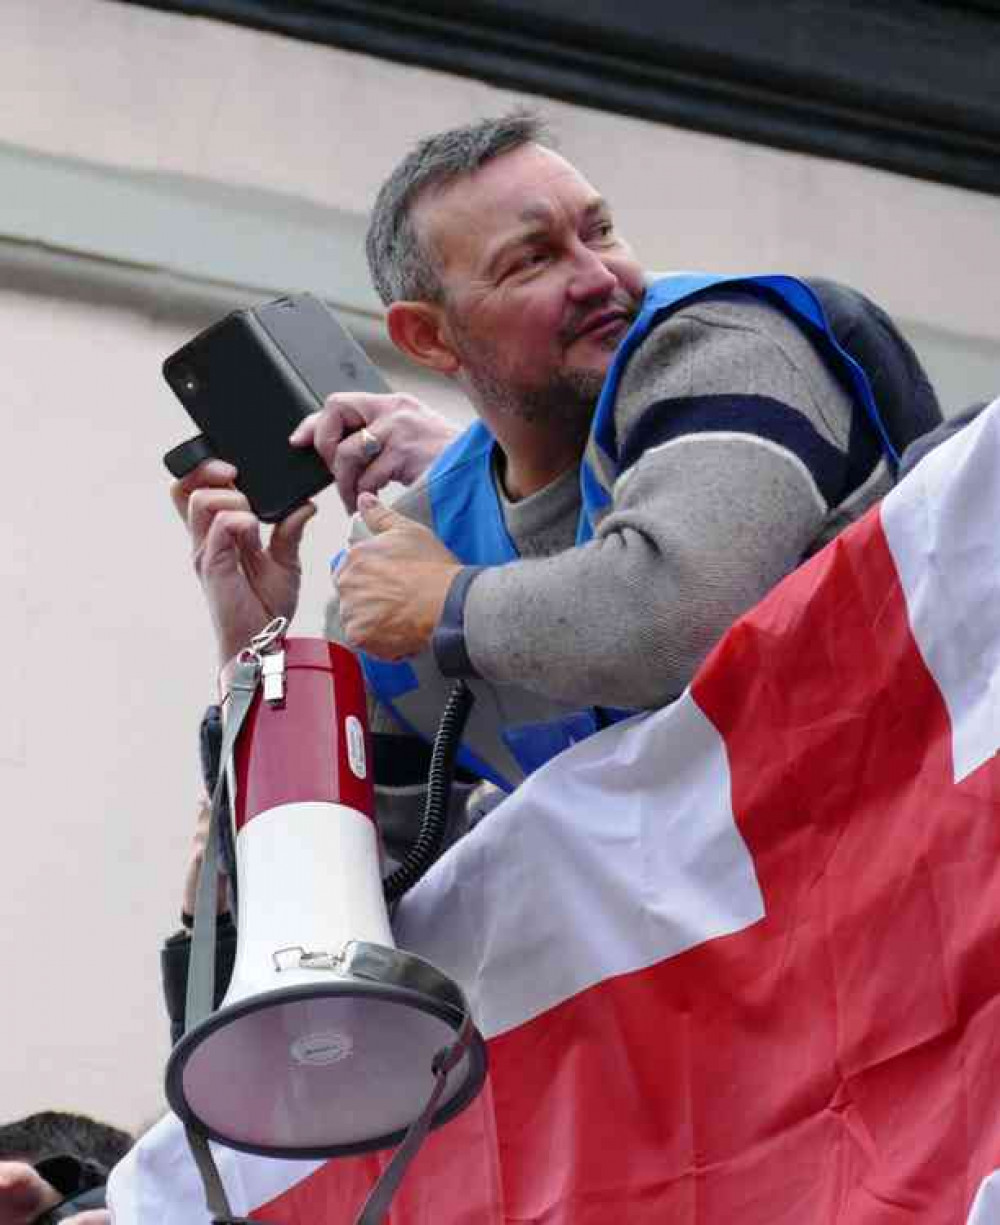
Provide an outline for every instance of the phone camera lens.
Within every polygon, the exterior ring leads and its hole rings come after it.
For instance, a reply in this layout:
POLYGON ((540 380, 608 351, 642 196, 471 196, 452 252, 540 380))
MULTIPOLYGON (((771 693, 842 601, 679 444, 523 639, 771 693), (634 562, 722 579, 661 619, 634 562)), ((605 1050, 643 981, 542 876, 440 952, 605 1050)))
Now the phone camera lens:
POLYGON ((176 371, 174 378, 175 384, 181 393, 186 396, 191 396, 197 393, 199 389, 199 382, 194 372, 189 367, 183 367, 176 371))

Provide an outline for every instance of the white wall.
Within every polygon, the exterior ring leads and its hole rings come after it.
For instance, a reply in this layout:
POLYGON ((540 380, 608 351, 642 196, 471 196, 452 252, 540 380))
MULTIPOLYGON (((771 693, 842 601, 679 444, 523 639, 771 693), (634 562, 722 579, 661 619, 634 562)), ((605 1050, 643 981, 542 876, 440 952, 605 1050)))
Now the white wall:
MULTIPOLYGON (((4 547, 0 551, 0 628, 3 634, 0 775, 6 806, 0 873, 0 972, 3 976, 0 1119, 56 1105, 88 1110, 130 1127, 157 1112, 166 1042, 158 988, 157 944, 173 926, 197 788, 195 724, 213 685, 207 621, 189 567, 184 533, 173 520, 159 456, 189 430, 157 371, 164 355, 228 306, 290 288, 311 288, 331 298, 393 379, 461 416, 461 403, 404 371, 385 347, 358 246, 366 209, 380 180, 413 139, 429 131, 504 108, 514 96, 482 85, 247 30, 100 0, 3 0, 0 11, 0 414, 3 430, 4 547)), ((999 390, 1000 207, 994 198, 552 103, 565 150, 613 200, 624 228, 650 267, 774 268, 831 275, 865 288, 905 321, 952 408, 999 390)), ((302 631, 318 630, 328 559, 345 530, 334 494, 327 494, 309 536, 302 631)))
MULTIPOLYGON (((0 633, 3 645, 3 699, 0 703, 0 791, 4 798, 4 851, 0 858, 0 961, 4 983, 0 1053, 0 1119, 48 1107, 82 1108, 134 1127, 158 1110, 159 1074, 167 1049, 158 985, 157 951, 161 937, 176 926, 180 881, 199 788, 195 749, 198 714, 212 694, 213 664, 208 625, 189 566, 186 536, 169 503, 161 453, 193 429, 157 372, 163 357, 207 321, 199 310, 177 308, 165 318, 156 297, 95 284, 75 267, 86 298, 13 289, 10 266, 0 300, 3 359, 3 486, 7 499, 0 563, 0 633)), ((329 558, 342 540, 346 521, 335 494, 328 494, 309 533, 301 632, 319 632, 329 558)))

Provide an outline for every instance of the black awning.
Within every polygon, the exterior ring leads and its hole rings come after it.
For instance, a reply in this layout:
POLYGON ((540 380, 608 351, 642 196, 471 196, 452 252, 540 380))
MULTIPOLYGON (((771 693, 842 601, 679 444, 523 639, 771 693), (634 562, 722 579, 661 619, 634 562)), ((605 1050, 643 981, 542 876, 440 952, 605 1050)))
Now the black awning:
POLYGON ((540 95, 768 145, 846 160, 987 192, 1000 193, 1000 0, 670 0, 125 0, 167 10, 212 17, 483 80, 540 95))

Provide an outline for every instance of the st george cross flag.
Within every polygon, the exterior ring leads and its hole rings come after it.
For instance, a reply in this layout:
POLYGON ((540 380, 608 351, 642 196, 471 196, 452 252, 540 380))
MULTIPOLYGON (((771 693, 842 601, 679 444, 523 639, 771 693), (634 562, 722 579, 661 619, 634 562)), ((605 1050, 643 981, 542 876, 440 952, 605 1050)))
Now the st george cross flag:
MULTIPOLYGON (((1000 1224, 1000 665, 1000 401, 921 464, 878 509, 791 576, 725 636, 682 699, 664 711, 618 725, 573 748, 539 771, 442 859, 401 905, 396 926, 399 946, 422 954, 464 985, 489 1046, 491 1075, 477 1102, 427 1141, 392 1207, 392 1225, 903 1225, 1000 1224)), ((306 1163, 260 1159, 215 1148, 235 1211, 275 1225, 349 1225, 386 1160, 384 1156, 306 1163)), ((201 1225, 209 1220, 177 1121, 167 1118, 145 1137, 112 1178, 115 1225, 201 1225)))

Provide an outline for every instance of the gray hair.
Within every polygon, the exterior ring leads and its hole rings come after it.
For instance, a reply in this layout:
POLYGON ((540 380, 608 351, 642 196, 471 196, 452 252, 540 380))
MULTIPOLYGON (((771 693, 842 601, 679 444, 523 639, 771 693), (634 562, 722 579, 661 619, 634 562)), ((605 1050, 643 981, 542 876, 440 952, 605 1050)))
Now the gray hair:
POLYGON ((543 120, 533 111, 519 109, 498 118, 486 119, 437 134, 420 141, 391 174, 379 191, 372 211, 365 248, 373 283, 385 306, 399 300, 441 301, 443 289, 432 255, 422 245, 412 220, 412 209, 418 198, 429 190, 440 190, 460 178, 470 175, 497 157, 531 143, 553 148, 555 144, 543 120))

